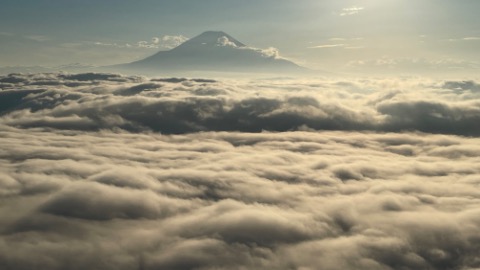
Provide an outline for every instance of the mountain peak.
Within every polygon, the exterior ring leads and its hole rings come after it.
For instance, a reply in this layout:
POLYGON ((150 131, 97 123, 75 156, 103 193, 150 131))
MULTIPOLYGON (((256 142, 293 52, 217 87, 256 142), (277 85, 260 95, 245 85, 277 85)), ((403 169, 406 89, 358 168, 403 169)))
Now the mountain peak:
POLYGON ((241 47, 245 47, 247 46, 226 33, 222 31, 207 31, 185 42, 176 48, 197 47, 203 47, 222 46, 241 47))
POLYGON ((212 36, 217 35, 215 36, 220 36, 229 35, 222 31, 206 31, 197 36, 212 36))
POLYGON ((291 72, 302 71, 303 69, 294 63, 287 60, 270 56, 263 50, 251 47, 248 47, 223 31, 206 31, 199 35, 186 41, 173 49, 166 51, 160 51, 153 55, 144 59, 127 64, 121 65, 120 68, 129 69, 155 71, 164 70, 177 71, 181 70, 186 71, 212 71, 259 72, 291 72))

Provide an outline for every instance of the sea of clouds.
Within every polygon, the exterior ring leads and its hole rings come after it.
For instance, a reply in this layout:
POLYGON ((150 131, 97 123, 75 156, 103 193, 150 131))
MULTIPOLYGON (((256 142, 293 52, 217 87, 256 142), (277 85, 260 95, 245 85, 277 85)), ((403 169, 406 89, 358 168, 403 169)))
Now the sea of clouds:
POLYGON ((352 79, 266 79, 262 80, 151 78, 95 73, 59 74, 12 74, 0 77, 0 269, 3 269, 326 269, 480 269, 480 85, 474 81, 451 81, 416 78, 352 79))

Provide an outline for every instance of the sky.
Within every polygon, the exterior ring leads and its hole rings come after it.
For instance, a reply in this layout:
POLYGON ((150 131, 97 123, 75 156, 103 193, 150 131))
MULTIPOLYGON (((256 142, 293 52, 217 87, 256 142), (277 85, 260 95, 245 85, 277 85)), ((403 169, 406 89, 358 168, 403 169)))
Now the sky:
POLYGON ((105 65, 129 62, 154 54, 157 50, 167 50, 207 30, 224 31, 247 45, 260 48, 274 47, 279 49, 281 56, 313 69, 334 70, 347 70, 363 72, 392 70, 397 71, 474 71, 480 67, 480 19, 476 13, 480 8, 480 2, 475 0, 425 0, 421 1, 405 0, 327 0, 323 1, 305 0, 300 1, 286 0, 239 1, 223 0, 188 1, 184 0, 166 1, 145 0, 141 1, 115 0, 96 1, 28 0, 3 0, 0 12, 0 66, 36 65, 51 66, 79 63, 87 65, 105 65))

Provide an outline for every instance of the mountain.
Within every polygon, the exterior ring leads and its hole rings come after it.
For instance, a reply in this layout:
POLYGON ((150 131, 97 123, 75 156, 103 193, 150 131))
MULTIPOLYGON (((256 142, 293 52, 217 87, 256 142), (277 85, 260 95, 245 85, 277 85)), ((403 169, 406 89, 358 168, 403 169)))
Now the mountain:
POLYGON ((151 56, 141 60, 126 64, 113 66, 113 68, 124 70, 129 70, 149 72, 160 71, 208 71, 231 72, 253 72, 272 73, 299 72, 307 70, 290 61, 278 57, 278 54, 275 49, 269 49, 265 50, 249 47, 224 32, 218 31, 207 31, 191 39, 168 51, 161 51, 151 56))

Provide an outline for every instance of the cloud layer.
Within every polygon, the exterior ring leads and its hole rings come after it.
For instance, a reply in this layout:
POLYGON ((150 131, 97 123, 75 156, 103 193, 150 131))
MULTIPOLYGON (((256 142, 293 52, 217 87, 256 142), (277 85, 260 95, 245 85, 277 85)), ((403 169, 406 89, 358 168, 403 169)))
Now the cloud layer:
POLYGON ((218 81, 201 79, 124 77, 117 74, 86 74, 59 74, 13 75, 1 77, 0 168, 0 269, 9 269, 395 269, 474 269, 480 267, 480 209, 480 144, 474 119, 478 118, 478 84, 473 81, 434 81, 414 79, 331 81, 294 80, 218 81))
POLYGON ((480 136, 480 107, 478 85, 475 81, 424 81, 417 79, 330 81, 313 80, 256 81, 252 82, 238 81, 217 82, 208 80, 148 79, 140 77, 128 77, 112 74, 86 73, 82 74, 50 74, 30 75, 12 74, 0 78, 2 102, 0 109, 3 115, 0 123, 18 127, 48 127, 62 129, 95 130, 118 128, 131 131, 149 130, 169 134, 179 134, 202 131, 241 131, 246 132, 306 130, 362 130, 395 132, 408 131, 475 136, 480 136))
POLYGON ((462 267, 478 267, 479 225, 480 144, 477 139, 440 135, 327 132, 248 133, 220 132, 168 136, 155 134, 136 134, 110 131, 96 132, 23 130, 2 126, 0 192, 2 199, 1 215, 0 262, 2 269, 31 269, 35 267, 54 269, 314 269, 320 264, 325 269, 467 269, 462 267))

